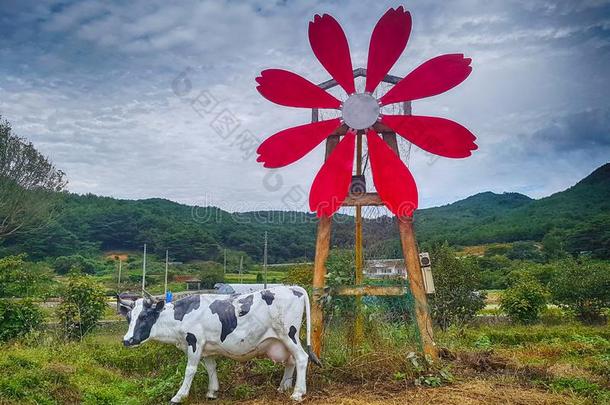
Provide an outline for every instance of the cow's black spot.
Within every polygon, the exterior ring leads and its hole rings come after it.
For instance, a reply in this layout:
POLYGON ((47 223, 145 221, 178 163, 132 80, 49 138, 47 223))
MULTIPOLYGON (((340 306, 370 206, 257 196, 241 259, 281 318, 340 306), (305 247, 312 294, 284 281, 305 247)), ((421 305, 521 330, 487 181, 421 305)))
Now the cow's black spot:
POLYGON ((297 344, 296 339, 296 334, 297 330, 295 326, 291 326, 289 329, 289 333, 288 334, 292 341, 296 344, 297 344))
POLYGON ((299 297, 303 296, 303 293, 302 292, 295 289, 291 288, 291 290, 295 296, 299 297))
POLYGON ((174 307, 174 319, 182 321, 185 315, 194 310, 198 309, 200 305, 200 295, 191 295, 176 301, 175 300, 174 307))
MULTIPOLYGON (((156 322, 163 307, 163 301, 162 301, 154 305, 144 301, 142 309, 135 322, 133 335, 132 338, 134 343, 140 343, 149 338, 152 327, 156 322)), ((129 319, 131 323, 131 313, 129 319)))
POLYGON ((253 295, 249 295, 245 297, 238 300, 238 301, 241 305, 239 315, 241 317, 245 315, 249 312, 253 302, 253 295))
POLYGON ((195 335, 191 333, 187 333, 186 336, 186 341, 188 345, 192 347, 193 353, 195 353, 196 349, 197 340, 195 335))
POLYGON ((230 298, 225 300, 215 300, 209 307, 212 313, 218 315, 220 321, 222 326, 220 339, 222 343, 229 334, 233 332, 237 325, 237 318, 235 314, 235 308, 230 298))
POLYGON ((261 293, 262 298, 266 303, 267 305, 271 305, 274 299, 274 293, 268 290, 262 290, 261 293))

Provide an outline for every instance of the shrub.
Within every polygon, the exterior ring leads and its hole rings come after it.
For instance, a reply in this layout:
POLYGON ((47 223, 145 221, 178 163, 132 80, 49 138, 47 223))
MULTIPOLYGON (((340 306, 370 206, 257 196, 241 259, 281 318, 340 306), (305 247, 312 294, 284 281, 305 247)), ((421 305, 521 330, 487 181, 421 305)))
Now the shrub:
POLYGON ((16 301, 0 300, 0 342, 4 342, 16 338, 20 337, 32 331, 42 324, 44 317, 42 311, 38 305, 29 299, 16 301))
POLYGON ((223 267, 220 263, 213 262, 207 261, 209 262, 203 262, 191 265, 188 266, 190 270, 194 272, 198 275, 201 280, 201 289, 213 289, 215 284, 224 282, 224 272, 223 267))
POLYGON ((86 258, 80 255, 73 255, 69 256, 61 256, 56 258, 53 265, 54 270, 58 274, 65 274, 69 273, 72 269, 77 269, 82 272, 88 274, 94 274, 96 270, 96 266, 94 261, 86 258))
MULTIPOLYGON (((327 286, 332 288, 344 285, 353 285, 355 281, 354 278, 355 274, 354 251, 347 249, 336 249, 331 251, 327 259, 326 264, 327 269, 326 282, 327 286)), ((346 296, 329 296, 325 296, 324 307, 325 311, 329 314, 335 313, 340 316, 353 317, 355 314, 355 301, 354 297, 346 296)))
POLYGON ((550 285, 553 302, 574 312, 580 320, 591 323, 604 321, 604 310, 610 307, 610 266, 603 262, 598 262, 584 257, 578 260, 568 259, 557 262, 558 268, 550 285))
POLYGON ((52 281, 49 270, 40 264, 30 263, 25 261, 25 255, 20 255, 16 256, 8 256, 0 259, 0 297, 32 297, 39 296, 52 281))
POLYGON ((544 257, 542 253, 538 247, 534 243, 530 242, 514 242, 512 246, 506 255, 508 259, 515 260, 527 260, 531 261, 540 262, 544 261, 544 257))
POLYGON ((100 285, 89 276, 72 273, 70 276, 67 284, 62 288, 61 295, 62 300, 57 309, 57 312, 64 335, 68 339, 76 339, 81 340, 88 333, 92 331, 103 314, 106 305, 104 291, 100 285))
POLYGON ((431 313, 435 323, 445 330, 451 325, 462 325, 475 316, 477 312, 485 306, 485 293, 478 291, 479 285, 479 271, 472 260, 462 259, 457 258, 454 250, 446 244, 433 246, 430 252, 435 288, 435 293, 430 300, 431 313))
POLYGON ((512 319, 521 323, 531 323, 535 322, 539 319, 541 311, 546 308, 547 298, 547 293, 540 283, 534 279, 526 277, 516 283, 502 293, 500 308, 512 319))

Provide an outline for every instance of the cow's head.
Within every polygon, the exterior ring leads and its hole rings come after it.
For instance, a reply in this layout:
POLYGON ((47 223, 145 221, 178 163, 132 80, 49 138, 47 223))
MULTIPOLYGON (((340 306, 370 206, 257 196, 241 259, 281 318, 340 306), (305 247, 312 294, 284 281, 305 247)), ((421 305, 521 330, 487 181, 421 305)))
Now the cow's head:
POLYGON ((164 307, 164 300, 156 301, 149 295, 144 298, 137 299, 136 301, 130 303, 119 299, 119 309, 121 313, 127 320, 129 324, 128 330, 123 339, 123 342, 126 347, 139 345, 149 339, 152 328, 164 307))

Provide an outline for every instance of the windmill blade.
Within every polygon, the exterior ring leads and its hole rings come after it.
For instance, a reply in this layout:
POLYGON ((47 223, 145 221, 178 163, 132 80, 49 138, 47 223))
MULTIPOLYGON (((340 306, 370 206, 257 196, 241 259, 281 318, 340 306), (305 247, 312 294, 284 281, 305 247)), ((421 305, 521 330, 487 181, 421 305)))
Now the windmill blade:
POLYGON ((349 132, 343 138, 335 148, 319 171, 314 180, 311 189, 309 201, 311 211, 316 211, 319 218, 325 216, 329 217, 335 213, 341 206, 344 200, 347 195, 352 176, 355 145, 355 133, 349 132))
POLYGON ((309 40, 313 51, 319 61, 330 74, 344 89, 349 94, 355 93, 355 87, 352 64, 348 42, 344 32, 338 22, 331 15, 325 14, 323 16, 315 15, 314 20, 309 23, 309 40))
POLYGON ((374 184, 377 191, 382 200, 391 212, 400 217, 407 216, 412 216, 413 212, 418 207, 418 195, 415 181, 409 170, 400 159, 379 136, 374 130, 367 131, 367 142, 369 153, 374 184))
POLYGON ((370 40, 365 91, 372 93, 385 76, 396 62, 406 46, 409 38, 412 23, 410 13, 401 6, 396 9, 389 9, 380 19, 374 29, 370 40))
POLYGON ((472 71, 471 62, 471 58, 464 58, 464 54, 449 54, 439 56, 431 59, 425 62, 414 70, 391 89, 380 100, 382 105, 419 99, 429 97, 443 93, 462 83, 469 75, 472 71))
POLYGON ((264 167, 271 168, 276 168, 288 165, 298 160, 308 153, 330 135, 340 124, 340 118, 312 123, 286 129, 275 134, 268 138, 258 147, 257 152, 259 156, 256 161, 264 163, 264 167))
POLYGON ((469 156, 479 147, 473 142, 477 139, 470 131, 461 125, 453 121, 438 117, 416 116, 386 115, 382 115, 381 122, 391 128, 408 141, 429 152, 438 155, 450 158, 464 158, 469 156))
POLYGON ((261 72, 260 76, 255 79, 258 84, 257 89, 262 96, 277 104, 291 107, 314 108, 324 108, 339 109, 341 104, 340 101, 333 96, 299 75, 282 69, 269 69, 261 72))

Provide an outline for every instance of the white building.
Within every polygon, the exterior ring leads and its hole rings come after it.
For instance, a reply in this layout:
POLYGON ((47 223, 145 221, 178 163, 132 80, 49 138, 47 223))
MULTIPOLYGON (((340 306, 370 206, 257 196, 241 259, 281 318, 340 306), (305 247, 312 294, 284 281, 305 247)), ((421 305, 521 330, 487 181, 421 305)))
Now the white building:
POLYGON ((372 278, 398 278, 396 277, 405 278, 406 276, 406 269, 403 259, 380 259, 376 260, 367 260, 365 264, 364 273, 365 277, 372 278))

